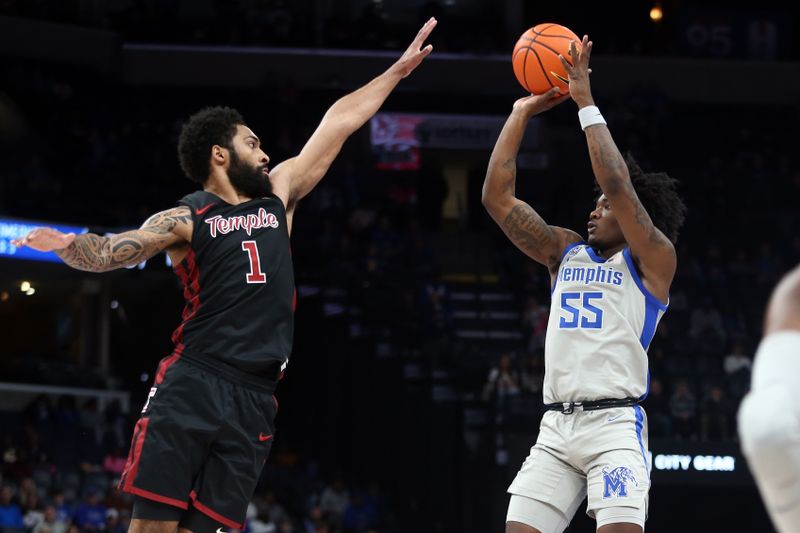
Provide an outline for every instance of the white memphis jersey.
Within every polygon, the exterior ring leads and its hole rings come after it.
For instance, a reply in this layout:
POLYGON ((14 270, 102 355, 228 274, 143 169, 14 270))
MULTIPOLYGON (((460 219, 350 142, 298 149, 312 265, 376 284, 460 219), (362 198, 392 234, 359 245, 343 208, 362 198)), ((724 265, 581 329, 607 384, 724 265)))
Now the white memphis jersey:
POLYGON ((545 372, 543 394, 545 403, 556 403, 573 401, 645 397, 649 389, 649 371, 646 351, 654 335, 658 322, 668 308, 645 288, 636 270, 628 247, 605 261, 586 243, 577 243, 565 249, 552 292, 552 299, 545 344, 545 372))

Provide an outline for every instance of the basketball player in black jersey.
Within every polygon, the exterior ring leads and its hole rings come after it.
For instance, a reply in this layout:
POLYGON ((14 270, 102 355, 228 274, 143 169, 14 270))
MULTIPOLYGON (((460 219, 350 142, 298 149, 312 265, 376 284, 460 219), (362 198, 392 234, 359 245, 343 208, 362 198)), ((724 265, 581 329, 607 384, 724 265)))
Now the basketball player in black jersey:
POLYGON ((298 155, 269 170, 269 156, 261 149, 261 142, 236 111, 228 108, 206 108, 192 117, 182 130, 178 149, 182 168, 190 179, 202 184, 203 189, 180 199, 179 206, 151 216, 140 229, 110 236, 64 234, 51 228, 38 228, 13 244, 43 251, 55 251, 64 262, 76 269, 101 272, 138 264, 165 249, 183 282, 186 301, 183 320, 173 334, 174 352, 159 363, 152 389, 134 431, 129 457, 118 488, 136 496, 130 529, 132 533, 212 532, 224 527, 244 529, 245 512, 272 442, 274 417, 277 407, 273 393, 291 352, 295 290, 289 240, 296 203, 319 183, 347 138, 376 112, 401 79, 410 74, 432 50, 432 45, 422 46, 437 22, 433 18, 424 24, 406 52, 386 71, 366 85, 336 101, 298 155))

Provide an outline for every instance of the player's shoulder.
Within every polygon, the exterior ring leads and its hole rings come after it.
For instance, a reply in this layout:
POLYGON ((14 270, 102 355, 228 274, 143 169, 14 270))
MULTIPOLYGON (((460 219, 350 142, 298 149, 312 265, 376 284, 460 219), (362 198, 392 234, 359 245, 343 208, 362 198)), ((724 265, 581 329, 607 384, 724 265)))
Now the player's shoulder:
POLYGON ((197 190, 182 197, 177 202, 178 206, 185 206, 193 210, 202 207, 219 198, 214 195, 203 190, 197 190))

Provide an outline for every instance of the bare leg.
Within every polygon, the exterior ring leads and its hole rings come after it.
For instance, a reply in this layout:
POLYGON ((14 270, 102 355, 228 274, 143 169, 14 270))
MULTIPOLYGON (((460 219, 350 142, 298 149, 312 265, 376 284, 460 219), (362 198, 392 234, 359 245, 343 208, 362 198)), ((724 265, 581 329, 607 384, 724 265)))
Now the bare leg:
POLYGON ((637 524, 629 523, 614 523, 612 524, 608 524, 597 529, 597 533, 643 533, 642 527, 637 524))
POLYGON ((166 521, 142 519, 132 519, 127 533, 175 533, 179 521, 166 521))
POLYGON ((506 522, 506 526, 505 533, 541 533, 539 530, 525 524, 518 522, 508 521, 510 522, 506 522))

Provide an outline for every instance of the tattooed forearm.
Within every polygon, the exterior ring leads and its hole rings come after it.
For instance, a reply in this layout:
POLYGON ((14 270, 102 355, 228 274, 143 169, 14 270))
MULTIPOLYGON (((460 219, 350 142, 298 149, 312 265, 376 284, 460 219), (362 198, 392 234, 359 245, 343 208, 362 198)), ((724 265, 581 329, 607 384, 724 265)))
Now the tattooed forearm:
POLYGON ((141 229, 126 232, 108 237, 104 237, 93 234, 78 235, 69 247, 55 251, 65 263, 76 269, 93 272, 103 272, 137 264, 176 243, 177 239, 173 231, 178 224, 191 224, 191 215, 188 207, 181 207, 156 214, 147 220, 141 229))
POLYGON ((626 198, 633 205, 635 221, 647 237, 650 243, 666 247, 674 254, 673 246, 669 240, 654 224, 637 195, 629 176, 627 166, 608 129, 604 126, 595 126, 585 129, 593 170, 602 191, 614 203, 616 198, 626 198))
POLYGON ((599 125, 590 127, 585 130, 587 139, 593 171, 603 192, 609 195, 617 194, 624 182, 620 177, 629 175, 624 159, 615 144, 609 130, 604 126, 599 125))
POLYGON ((552 228, 527 204, 520 204, 513 208, 502 224, 502 229, 512 242, 523 251, 549 267, 558 261, 557 238, 552 228))
POLYGON ((93 272, 104 272, 114 269, 137 264, 153 256, 164 248, 165 238, 157 239, 141 230, 136 230, 109 237, 103 237, 93 234, 78 235, 70 246, 56 252, 66 264, 76 269, 93 272))

